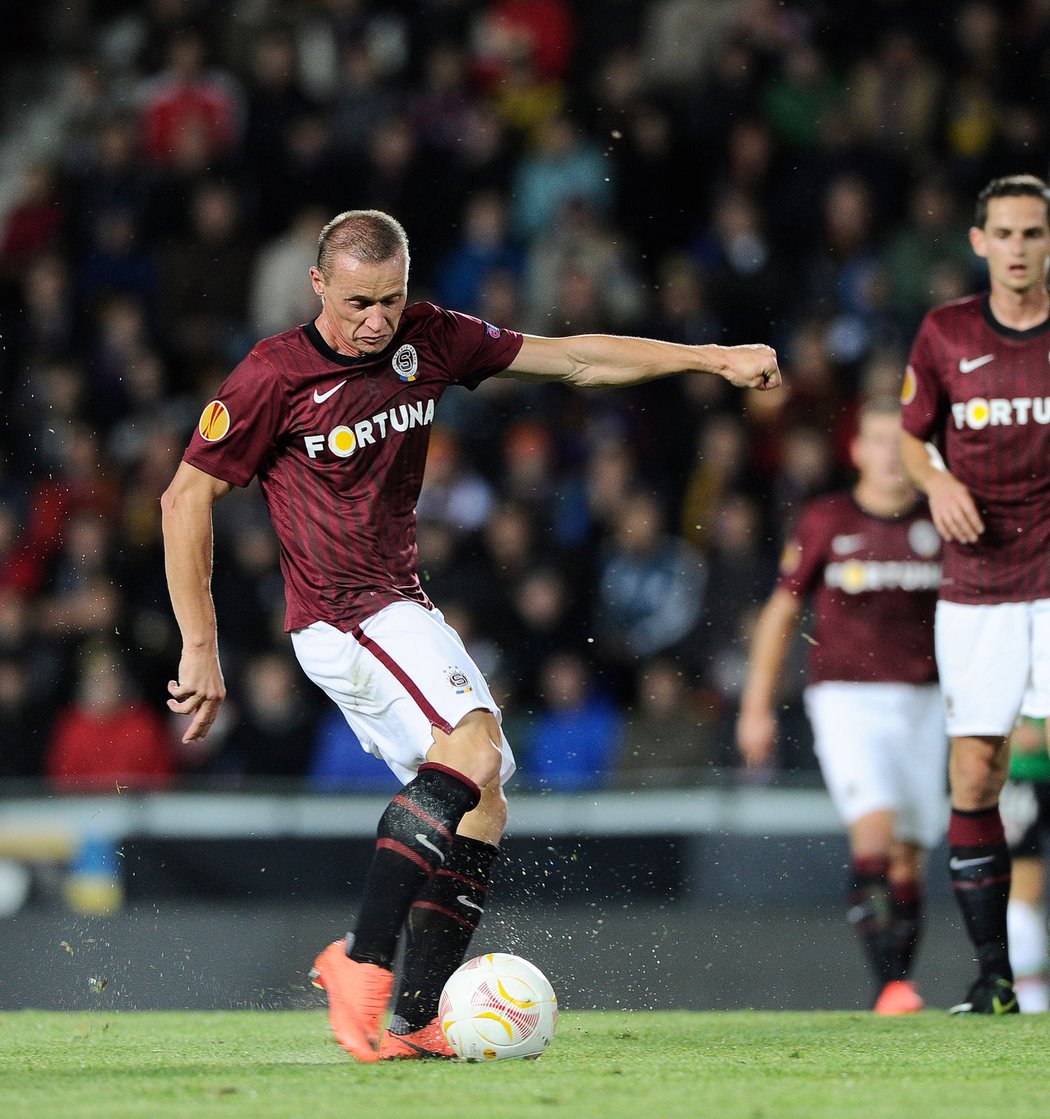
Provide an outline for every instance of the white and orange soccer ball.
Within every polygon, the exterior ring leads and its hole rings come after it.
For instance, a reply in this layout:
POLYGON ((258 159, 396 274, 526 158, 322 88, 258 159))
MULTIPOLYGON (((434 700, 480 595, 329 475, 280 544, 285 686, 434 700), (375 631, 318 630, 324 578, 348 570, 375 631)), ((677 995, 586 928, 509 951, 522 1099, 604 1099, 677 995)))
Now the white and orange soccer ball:
POLYGON ((487 1061, 512 1058, 536 1059, 541 1055, 554 1037, 558 1013, 557 998, 549 980, 534 964, 516 955, 496 952, 476 957, 464 963, 450 976, 443 989, 439 1004, 439 1020, 449 1044, 460 1059, 468 1061, 487 1061))

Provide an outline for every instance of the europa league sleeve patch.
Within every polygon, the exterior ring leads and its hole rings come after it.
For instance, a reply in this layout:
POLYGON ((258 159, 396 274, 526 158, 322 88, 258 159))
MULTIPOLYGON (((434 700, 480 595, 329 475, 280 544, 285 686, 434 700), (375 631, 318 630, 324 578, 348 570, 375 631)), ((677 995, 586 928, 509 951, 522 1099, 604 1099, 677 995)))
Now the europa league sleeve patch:
POLYGON ((917 390, 917 380, 913 367, 909 364, 907 367, 901 389, 900 398, 902 405, 909 405, 915 398, 917 390))
POLYGON ((213 400, 206 405, 201 415, 198 426, 199 433, 206 442, 217 442, 227 435, 231 426, 231 417, 227 408, 220 400, 213 400))

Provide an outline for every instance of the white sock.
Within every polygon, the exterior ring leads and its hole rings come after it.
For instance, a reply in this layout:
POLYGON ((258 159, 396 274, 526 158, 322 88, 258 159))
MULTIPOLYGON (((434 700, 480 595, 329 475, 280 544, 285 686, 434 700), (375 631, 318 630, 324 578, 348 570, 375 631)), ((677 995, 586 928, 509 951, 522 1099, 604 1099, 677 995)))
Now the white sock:
POLYGON ((1047 962, 1047 918, 1041 908, 1019 900, 1010 900, 1008 907, 1007 918, 1010 962, 1015 976, 1018 1000, 1022 1013, 1045 1012, 1050 1001, 1046 978, 1047 962))

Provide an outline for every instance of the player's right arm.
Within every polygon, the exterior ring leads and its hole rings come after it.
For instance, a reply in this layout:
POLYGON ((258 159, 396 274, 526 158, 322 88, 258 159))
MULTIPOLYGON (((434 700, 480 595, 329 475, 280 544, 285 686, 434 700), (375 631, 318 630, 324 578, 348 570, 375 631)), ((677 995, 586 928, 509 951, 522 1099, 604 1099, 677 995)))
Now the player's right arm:
POLYGON ((760 613, 752 640, 747 677, 741 700, 736 730, 737 745, 748 767, 762 766, 771 757, 776 741, 778 726, 775 710, 775 699, 779 681, 790 642, 802 613, 802 600, 791 590, 781 587, 773 592, 760 613))
POLYGON ((217 626, 211 588, 213 557, 213 507, 231 488, 230 484, 182 462, 161 500, 165 566, 169 595, 182 638, 182 651, 177 680, 169 681, 169 710, 194 716, 183 738, 184 744, 204 738, 217 716, 226 693, 218 655, 217 626))
POLYGON ((928 444, 906 431, 902 431, 900 445, 901 460, 905 471, 917 487, 926 494, 934 524, 943 539, 964 544, 975 544, 984 530, 984 524, 976 505, 967 487, 946 469, 939 455, 928 444))

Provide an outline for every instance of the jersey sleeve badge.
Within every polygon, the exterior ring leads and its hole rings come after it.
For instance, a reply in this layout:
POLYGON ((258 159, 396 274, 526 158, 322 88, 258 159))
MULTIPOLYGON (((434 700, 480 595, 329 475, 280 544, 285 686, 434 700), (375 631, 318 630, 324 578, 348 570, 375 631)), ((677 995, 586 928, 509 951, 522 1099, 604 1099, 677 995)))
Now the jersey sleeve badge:
POLYGON ((779 567, 782 575, 789 576, 795 573, 801 563, 802 553, 802 545, 796 540, 792 539, 784 546, 780 558, 779 567))
POLYGON ((917 388, 917 381, 913 367, 909 364, 906 369, 901 389, 900 400, 902 405, 908 405, 915 399, 917 388))
POLYGON ((221 441, 228 433, 231 426, 231 419, 229 411, 223 403, 216 399, 208 403, 203 410, 198 425, 198 432, 204 440, 211 443, 221 441))

